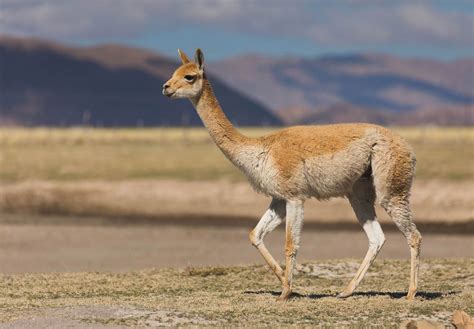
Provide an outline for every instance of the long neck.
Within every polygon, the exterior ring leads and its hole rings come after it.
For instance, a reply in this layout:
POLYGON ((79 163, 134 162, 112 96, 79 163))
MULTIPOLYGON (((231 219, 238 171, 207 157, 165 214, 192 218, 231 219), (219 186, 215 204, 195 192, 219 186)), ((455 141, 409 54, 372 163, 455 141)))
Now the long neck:
POLYGON ((216 144, 229 159, 234 162, 236 150, 241 146, 248 143, 250 139, 238 132, 223 112, 219 103, 215 96, 209 81, 204 78, 203 81, 203 88, 202 93, 197 97, 190 100, 192 102, 205 126, 208 130, 211 137, 216 144))

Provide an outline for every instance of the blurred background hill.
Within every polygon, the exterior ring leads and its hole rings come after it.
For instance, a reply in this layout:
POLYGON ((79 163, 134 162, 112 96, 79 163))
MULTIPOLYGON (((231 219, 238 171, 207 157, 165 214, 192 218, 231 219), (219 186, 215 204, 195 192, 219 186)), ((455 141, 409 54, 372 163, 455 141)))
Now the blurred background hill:
POLYGON ((405 124, 473 124, 474 114, 472 107, 474 100, 474 58, 468 58, 451 61, 442 61, 426 58, 402 58, 391 55, 373 54, 328 56, 311 58, 294 57, 273 59, 261 56, 241 56, 216 63, 213 67, 214 71, 236 89, 257 99, 289 122, 298 123, 365 121, 378 123, 405 124))
MULTIPOLYGON (((161 95, 161 87, 177 66, 177 62, 158 53, 125 46, 108 44, 85 48, 68 46, 44 40, 3 37, 0 42, 0 124, 6 125, 45 126, 65 126, 84 125, 116 127, 121 126, 176 126, 201 125, 200 119, 188 102, 173 101, 161 95)), ((219 79, 211 75, 215 91, 230 118, 237 124, 247 126, 280 125, 281 121, 263 106, 240 92, 227 86, 219 79)))
MULTIPOLYGON (((303 124, 349 122, 370 122, 382 124, 401 125, 435 124, 440 125, 474 125, 474 57, 447 61, 424 58, 402 58, 391 55, 365 54, 361 55, 341 55, 314 57, 266 57, 262 55, 244 55, 208 64, 214 88, 227 114, 234 123, 241 126, 275 126, 289 124, 303 124)), ((0 125, 49 126, 73 126, 78 125, 109 126, 197 126, 202 124, 189 103, 172 101, 161 96, 161 87, 177 66, 176 60, 151 50, 115 44, 105 44, 88 47, 75 47, 51 41, 3 36, 0 40, 0 125)))

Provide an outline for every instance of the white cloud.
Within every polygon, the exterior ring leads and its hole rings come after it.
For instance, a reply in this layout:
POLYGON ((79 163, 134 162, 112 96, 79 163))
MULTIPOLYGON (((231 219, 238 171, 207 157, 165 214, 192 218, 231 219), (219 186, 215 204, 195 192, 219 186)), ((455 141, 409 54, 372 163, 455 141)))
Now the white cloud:
POLYGON ((423 36, 427 39, 436 42, 457 42, 461 43, 466 40, 472 43, 474 23, 474 19, 472 15, 460 13, 444 13, 436 11, 432 8, 416 4, 399 7, 397 15, 399 20, 408 30, 412 30, 423 36))
POLYGON ((301 0, 291 1, 206 0, 183 0, 179 1, 165 0, 51 0, 0 0, 0 32, 5 33, 65 39, 131 38, 139 36, 155 28, 161 31, 178 28, 187 25, 198 25, 251 34, 297 37, 304 38, 323 46, 352 46, 362 44, 380 45, 401 44, 436 45, 440 46, 449 45, 473 47, 473 37, 474 19, 472 13, 467 12, 442 10, 428 2, 382 1, 364 0, 339 2, 301 0))

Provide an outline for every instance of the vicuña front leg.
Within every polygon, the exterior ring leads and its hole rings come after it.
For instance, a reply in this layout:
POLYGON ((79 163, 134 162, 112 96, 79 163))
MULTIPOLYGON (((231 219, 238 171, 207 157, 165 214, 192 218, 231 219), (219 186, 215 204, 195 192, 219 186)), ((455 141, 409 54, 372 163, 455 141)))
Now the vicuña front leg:
POLYGON ((282 223, 286 215, 286 202, 283 200, 273 199, 269 207, 256 226, 249 234, 249 238, 252 244, 256 247, 272 270, 281 282, 283 283, 284 272, 265 246, 263 242, 264 237, 282 223))
POLYGON ((301 200, 293 200, 287 201, 286 208, 286 233, 285 252, 286 262, 285 275, 283 281, 283 290, 278 300, 287 300, 291 294, 292 288, 292 277, 296 259, 297 252, 299 248, 301 232, 304 214, 304 202, 301 200))

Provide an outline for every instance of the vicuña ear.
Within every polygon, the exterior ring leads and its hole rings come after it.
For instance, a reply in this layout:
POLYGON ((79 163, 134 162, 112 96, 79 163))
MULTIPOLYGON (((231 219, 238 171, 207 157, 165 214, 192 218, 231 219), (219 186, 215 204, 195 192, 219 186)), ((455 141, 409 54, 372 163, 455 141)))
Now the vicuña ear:
POLYGON ((182 51, 180 50, 182 49, 178 49, 178 51, 180 58, 182 62, 182 64, 185 64, 190 62, 190 61, 186 54, 182 51))
POLYGON ((197 50, 196 48, 195 58, 195 62, 197 63, 200 70, 203 70, 204 66, 204 57, 203 53, 199 47, 197 50))

